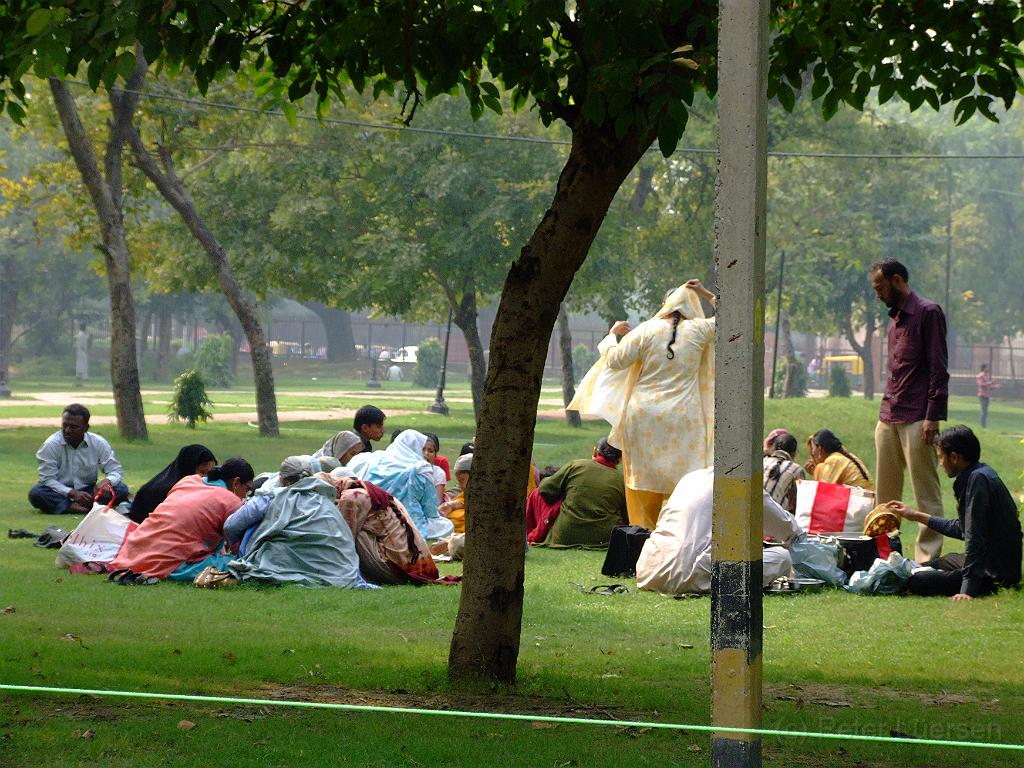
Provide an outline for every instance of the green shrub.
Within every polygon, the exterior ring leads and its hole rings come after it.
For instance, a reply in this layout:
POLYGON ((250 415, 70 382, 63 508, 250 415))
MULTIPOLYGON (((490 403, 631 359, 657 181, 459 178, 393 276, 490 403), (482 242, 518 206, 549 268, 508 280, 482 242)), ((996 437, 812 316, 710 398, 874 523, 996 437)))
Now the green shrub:
POLYGON ((830 369, 829 375, 828 390, 830 397, 843 397, 847 398, 851 397, 851 389, 848 375, 845 369, 840 365, 833 365, 830 369))
POLYGON ((599 355, 593 351, 586 345, 581 343, 575 346, 572 350, 572 354, 573 370, 575 381, 578 384, 583 377, 598 359, 599 355))
POLYGON ((790 384, 790 391, 785 390, 787 360, 781 359, 777 368, 775 378, 775 392, 777 397, 784 398, 798 398, 805 397, 807 393, 808 378, 806 368, 799 359, 794 359, 788 363, 792 368, 793 373, 790 384))
POLYGON ((443 352, 440 341, 435 336, 420 341, 417 352, 417 360, 414 371, 414 380, 417 385, 423 387, 437 387, 439 383, 443 352))
POLYGON ((189 428, 194 429, 197 421, 205 422, 213 417, 206 407, 213 404, 208 397, 204 381, 200 372, 195 369, 189 369, 175 379, 175 385, 171 402, 168 408, 169 421, 175 421, 184 420, 189 428))
POLYGON ((233 379, 231 364, 233 341, 229 334, 213 334, 205 337, 195 353, 195 365, 208 385, 215 388, 231 387, 233 379))

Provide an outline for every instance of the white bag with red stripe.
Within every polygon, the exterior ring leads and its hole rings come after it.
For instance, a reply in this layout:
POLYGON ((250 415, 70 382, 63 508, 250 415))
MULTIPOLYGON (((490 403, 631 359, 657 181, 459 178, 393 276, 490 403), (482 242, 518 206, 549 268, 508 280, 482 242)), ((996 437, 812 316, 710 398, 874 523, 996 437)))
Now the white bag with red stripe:
POLYGON ((54 565, 59 568, 68 568, 79 563, 108 563, 115 559, 128 533, 139 526, 109 504, 94 503, 93 507, 63 543, 58 552, 54 565))
POLYGON ((850 486, 811 480, 797 480, 797 498, 795 514, 798 523, 808 534, 835 533, 862 534, 866 517, 875 505, 875 492, 850 486))

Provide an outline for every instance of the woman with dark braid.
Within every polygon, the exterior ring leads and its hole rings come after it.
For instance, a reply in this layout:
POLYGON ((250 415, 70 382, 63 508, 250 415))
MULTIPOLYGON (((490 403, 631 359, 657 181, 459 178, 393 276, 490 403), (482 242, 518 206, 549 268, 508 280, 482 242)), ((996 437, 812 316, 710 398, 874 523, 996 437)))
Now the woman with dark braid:
POLYGON ((605 418, 613 427, 608 441, 622 449, 627 509, 630 523, 654 530, 663 505, 683 474, 712 465, 714 351, 715 319, 705 319, 701 297, 713 305, 715 296, 695 278, 671 292, 655 316, 632 329, 626 320, 615 323, 599 347, 601 357, 581 383, 570 409, 605 418))
POLYGON ((812 435, 807 444, 813 465, 813 480, 853 486, 865 489, 872 490, 873 486, 863 461, 845 448, 839 438, 828 429, 822 429, 812 435))

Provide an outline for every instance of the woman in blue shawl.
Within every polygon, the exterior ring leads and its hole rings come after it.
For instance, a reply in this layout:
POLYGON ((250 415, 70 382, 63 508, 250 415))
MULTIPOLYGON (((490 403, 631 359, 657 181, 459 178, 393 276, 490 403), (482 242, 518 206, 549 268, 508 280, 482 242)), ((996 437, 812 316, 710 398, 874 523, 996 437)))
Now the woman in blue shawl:
POLYGON ((405 429, 385 450, 359 454, 349 462, 348 468, 360 479, 368 481, 380 487, 398 499, 405 507, 421 534, 427 539, 443 538, 453 533, 454 527, 450 520, 440 515, 437 489, 434 483, 433 467, 424 459, 423 450, 428 438, 417 430, 405 429))

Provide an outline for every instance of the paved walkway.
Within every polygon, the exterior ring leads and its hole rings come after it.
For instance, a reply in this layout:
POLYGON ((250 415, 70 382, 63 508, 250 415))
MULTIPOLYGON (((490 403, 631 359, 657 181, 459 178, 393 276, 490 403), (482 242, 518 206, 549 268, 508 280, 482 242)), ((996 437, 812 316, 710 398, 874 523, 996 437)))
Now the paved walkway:
MULTIPOLYGON (((350 423, 357 409, 326 408, 319 410, 278 410, 278 421, 282 423, 301 421, 340 421, 350 423)), ((26 417, 0 418, 0 430, 5 429, 27 427, 59 427, 59 417, 54 416, 46 417, 26 417)), ((256 423, 258 418, 256 410, 225 413, 221 412, 215 413, 212 422, 217 423, 256 423)), ((90 426, 116 425, 116 416, 91 416, 90 426)), ((150 425, 160 425, 169 423, 165 414, 146 414, 146 423, 150 425)), ((388 410, 387 417, 421 413, 417 410, 388 410)))
MULTIPOLYGON (((3 417, 3 408, 8 407, 39 406, 41 411, 47 406, 61 407, 70 402, 77 402, 87 406, 114 405, 114 400, 108 391, 79 391, 26 393, 18 399, 0 399, 0 429, 59 426, 59 415, 55 412, 46 416, 3 417)), ((339 390, 335 391, 282 391, 280 395, 330 400, 345 399, 360 399, 381 402, 396 400, 431 403, 436 397, 427 390, 412 390, 405 392, 384 392, 377 390, 339 390)), ((300 421, 350 421, 354 416, 356 408, 331 407, 325 403, 325 408, 291 410, 278 405, 278 419, 280 423, 300 421)), ((256 423, 258 417, 253 403, 215 403, 213 422, 218 423, 256 423)), ((538 419, 563 419, 564 415, 561 397, 542 397, 539 402, 538 419)), ((145 389, 140 392, 152 404, 167 405, 170 400, 157 400, 152 398, 170 395, 168 390, 145 389)), ((112 415, 93 415, 90 421, 92 426, 116 425, 116 417, 112 415)), ((166 413, 160 412, 146 414, 146 424, 159 425, 167 423, 166 413)), ((419 414, 421 410, 403 409, 399 410, 387 409, 388 417, 419 414)), ((447 402, 468 404, 472 402, 471 396, 446 398, 447 402)))

